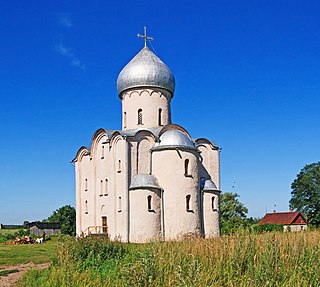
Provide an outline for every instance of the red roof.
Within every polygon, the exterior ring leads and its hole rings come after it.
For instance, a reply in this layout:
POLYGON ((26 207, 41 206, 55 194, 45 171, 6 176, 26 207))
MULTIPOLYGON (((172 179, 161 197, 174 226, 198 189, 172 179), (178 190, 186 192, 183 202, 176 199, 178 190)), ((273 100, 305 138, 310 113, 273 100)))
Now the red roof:
POLYGON ((259 225, 264 224, 282 224, 286 225, 301 224, 307 224, 307 222, 301 212, 275 212, 273 213, 268 213, 260 220, 259 225))

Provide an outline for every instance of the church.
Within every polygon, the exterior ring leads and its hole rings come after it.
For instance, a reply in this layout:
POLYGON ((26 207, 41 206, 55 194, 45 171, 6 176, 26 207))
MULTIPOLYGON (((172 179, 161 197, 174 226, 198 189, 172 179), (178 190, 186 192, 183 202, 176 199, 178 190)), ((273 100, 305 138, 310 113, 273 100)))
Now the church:
POLYGON ((144 46, 121 71, 117 80, 118 95, 122 104, 122 130, 116 130, 100 128, 93 134, 90 145, 81 147, 73 160, 76 176, 76 227, 77 235, 103 234, 112 240, 137 243, 159 240, 178 240, 191 237, 203 237, 207 238, 220 236, 220 149, 215 143, 204 138, 193 139, 187 130, 171 121, 171 104, 175 89, 175 78, 166 64, 148 48, 147 41, 153 39, 146 35, 146 28, 144 35, 137 35, 144 38, 144 46))

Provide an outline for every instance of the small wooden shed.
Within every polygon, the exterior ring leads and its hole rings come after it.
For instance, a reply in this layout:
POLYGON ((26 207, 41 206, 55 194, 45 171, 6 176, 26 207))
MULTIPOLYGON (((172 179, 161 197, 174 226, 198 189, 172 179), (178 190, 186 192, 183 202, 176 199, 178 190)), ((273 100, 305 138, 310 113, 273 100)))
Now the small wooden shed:
POLYGON ((52 223, 46 222, 33 222, 28 224, 30 232, 30 234, 38 236, 42 236, 43 234, 44 231, 46 235, 46 236, 51 235, 60 235, 61 233, 61 227, 59 222, 52 223))
POLYGON ((274 212, 272 213, 268 213, 260 220, 259 225, 264 224, 280 224, 284 225, 284 230, 296 231, 307 230, 308 226, 306 220, 301 212, 274 212))

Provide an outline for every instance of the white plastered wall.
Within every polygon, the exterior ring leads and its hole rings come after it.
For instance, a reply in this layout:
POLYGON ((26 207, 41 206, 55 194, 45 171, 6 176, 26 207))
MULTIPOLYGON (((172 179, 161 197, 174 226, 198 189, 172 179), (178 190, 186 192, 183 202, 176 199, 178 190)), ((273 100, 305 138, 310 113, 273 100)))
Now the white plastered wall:
MULTIPOLYGON (((206 238, 214 237, 220 235, 220 193, 211 191, 209 192, 202 191, 202 203, 203 225, 203 231, 206 238), (212 206, 212 198, 214 198, 214 206, 212 206)), ((197 147, 200 152, 201 163, 199 163, 200 167, 200 177, 207 179, 211 179, 215 183, 218 190, 220 190, 220 158, 219 160, 220 153, 219 149, 215 148, 213 149, 209 143, 201 142, 197 147)))
POLYGON ((136 89, 127 91, 122 94, 122 130, 134 129, 149 128, 163 126, 171 122, 170 109, 171 93, 163 89, 154 88, 152 89, 136 89), (140 108, 142 111, 142 124, 138 124, 138 111, 140 108), (159 109, 162 109, 161 116, 161 123, 159 126, 159 109))
POLYGON ((152 173, 159 179, 159 184, 163 189, 165 231, 164 229, 165 240, 178 239, 189 236, 200 236, 200 228, 199 207, 198 198, 199 188, 198 165, 197 152, 181 150, 167 149, 169 150, 153 151, 152 154, 152 173), (190 174, 187 176, 185 175, 184 164, 187 158, 189 161, 190 174), (188 211, 186 208, 186 199, 187 195, 190 195, 190 207, 188 211))
POLYGON ((150 188, 139 188, 130 190, 130 207, 131 205, 130 214, 130 242, 134 242, 139 243, 152 241, 161 239, 161 206, 160 189, 150 188), (148 196, 151 196, 151 207, 152 208, 148 209, 148 196))

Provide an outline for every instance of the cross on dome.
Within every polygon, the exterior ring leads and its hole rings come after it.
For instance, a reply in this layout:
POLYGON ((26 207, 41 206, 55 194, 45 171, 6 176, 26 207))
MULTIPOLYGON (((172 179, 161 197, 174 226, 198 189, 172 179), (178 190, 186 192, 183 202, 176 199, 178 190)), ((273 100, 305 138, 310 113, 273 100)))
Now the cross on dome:
POLYGON ((148 27, 144 26, 144 35, 142 35, 138 33, 137 36, 137 37, 142 38, 144 38, 144 46, 147 47, 147 40, 153 40, 153 38, 148 36, 147 35, 147 28, 148 27))

